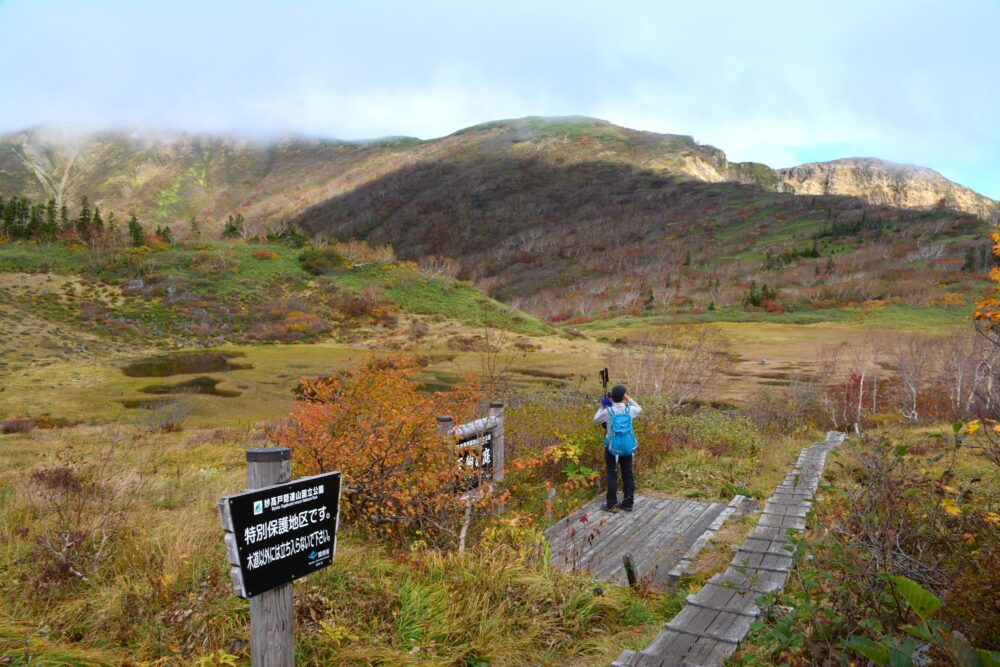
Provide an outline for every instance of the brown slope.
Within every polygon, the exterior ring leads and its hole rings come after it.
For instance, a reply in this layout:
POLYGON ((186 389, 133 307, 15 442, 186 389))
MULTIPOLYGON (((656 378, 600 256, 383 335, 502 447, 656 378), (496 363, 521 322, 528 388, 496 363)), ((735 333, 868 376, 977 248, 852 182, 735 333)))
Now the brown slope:
POLYGON ((833 300, 861 301, 899 297, 918 303, 928 295, 920 286, 940 276, 951 282, 974 280, 976 273, 956 274, 971 243, 959 237, 984 233, 986 224, 971 215, 950 211, 919 212, 866 205, 854 197, 790 195, 734 183, 703 183, 613 161, 585 162, 527 152, 518 157, 489 158, 475 151, 413 164, 355 190, 312 207, 293 222, 314 236, 361 237, 374 244, 392 243, 400 257, 414 260, 434 254, 456 259, 464 276, 506 302, 542 316, 586 314, 605 308, 632 308, 651 299, 654 304, 691 303, 701 306, 737 304, 751 279, 788 289, 796 298, 822 300, 827 287, 833 300), (815 243, 819 256, 807 260, 783 254, 809 251, 815 243))

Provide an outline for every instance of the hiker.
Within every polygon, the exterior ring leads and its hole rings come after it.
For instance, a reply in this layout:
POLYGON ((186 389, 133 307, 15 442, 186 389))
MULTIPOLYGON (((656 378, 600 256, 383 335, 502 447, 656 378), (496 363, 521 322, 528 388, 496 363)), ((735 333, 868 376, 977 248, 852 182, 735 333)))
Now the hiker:
POLYGON ((594 415, 594 423, 607 424, 604 445, 604 453, 607 475, 607 495, 606 502, 602 509, 609 512, 616 512, 619 507, 625 511, 633 511, 635 488, 633 470, 633 455, 637 444, 632 424, 632 420, 639 415, 642 409, 628 394, 626 387, 617 384, 610 393, 610 399, 606 395, 601 401, 601 407, 594 415), (620 466, 622 475, 623 498, 620 504, 617 497, 617 470, 620 466))

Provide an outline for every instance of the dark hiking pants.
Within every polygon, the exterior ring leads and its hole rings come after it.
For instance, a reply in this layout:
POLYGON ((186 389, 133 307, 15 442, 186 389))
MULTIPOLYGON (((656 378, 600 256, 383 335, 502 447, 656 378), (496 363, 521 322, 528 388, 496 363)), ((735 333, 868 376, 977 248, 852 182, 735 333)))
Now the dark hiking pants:
POLYGON ((617 483, 618 479, 617 468, 621 469, 622 478, 623 498, 621 505, 625 509, 633 506, 635 489, 633 470, 633 456, 614 456, 605 448, 604 455, 607 473, 607 496, 606 501, 609 508, 618 504, 617 493, 617 483))

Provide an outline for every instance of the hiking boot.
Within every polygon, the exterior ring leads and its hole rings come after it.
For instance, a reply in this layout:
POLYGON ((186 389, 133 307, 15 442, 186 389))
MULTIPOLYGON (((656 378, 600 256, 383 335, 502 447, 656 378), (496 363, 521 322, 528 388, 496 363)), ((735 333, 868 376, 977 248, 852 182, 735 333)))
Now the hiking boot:
POLYGON ((633 511, 634 507, 630 505, 631 506, 627 506, 621 505, 620 507, 623 511, 628 512, 629 512, 633 511))
POLYGON ((602 511, 610 513, 617 513, 619 509, 618 505, 609 506, 606 504, 601 507, 602 511))

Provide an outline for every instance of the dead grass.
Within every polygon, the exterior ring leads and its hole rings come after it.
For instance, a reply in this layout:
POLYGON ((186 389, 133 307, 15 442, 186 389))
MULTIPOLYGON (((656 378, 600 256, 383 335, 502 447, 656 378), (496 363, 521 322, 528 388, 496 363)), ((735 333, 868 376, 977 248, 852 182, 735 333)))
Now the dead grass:
MULTIPOLYGON (((130 664, 142 659, 156 665, 193 664, 200 659, 216 664, 231 652, 242 665, 248 629, 248 605, 231 594, 215 508, 218 497, 245 486, 244 447, 257 442, 251 429, 215 428, 166 433, 126 426, 83 425, 2 436, 3 457, 0 461, 0 609, 0 646, 6 656, 23 659, 24 650, 45 665, 130 664), (115 435, 128 438, 116 462, 116 485, 132 488, 137 476, 145 477, 127 526, 115 536, 113 553, 96 576, 43 584, 35 540, 46 522, 26 501, 33 473, 75 460, 93 458, 115 435)), ((602 586, 584 577, 564 577, 502 545, 476 547, 463 558, 417 549, 410 553, 393 553, 352 537, 345 527, 334 566, 297 584, 299 664, 469 664, 482 660, 494 664, 605 665, 625 647, 642 647, 658 632, 669 612, 666 596, 638 597, 629 590, 602 586)))

